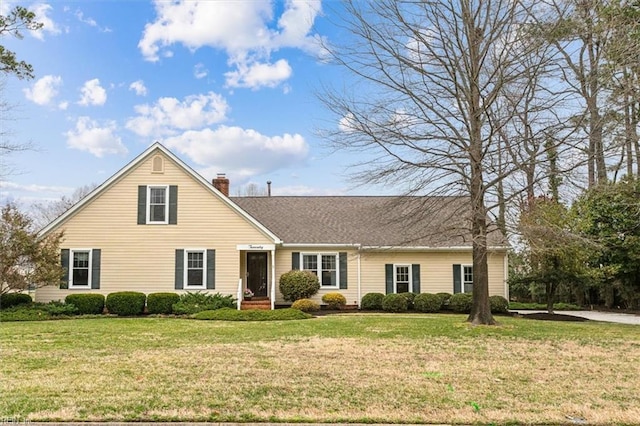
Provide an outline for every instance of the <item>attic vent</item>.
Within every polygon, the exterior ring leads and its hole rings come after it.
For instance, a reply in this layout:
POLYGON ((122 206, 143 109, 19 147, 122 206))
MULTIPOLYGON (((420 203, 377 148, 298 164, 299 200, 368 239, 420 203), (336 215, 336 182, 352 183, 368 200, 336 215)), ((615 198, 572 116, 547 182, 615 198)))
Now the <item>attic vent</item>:
POLYGON ((163 173, 164 171, 164 160, 162 156, 158 155, 153 158, 152 163, 152 173, 163 173))

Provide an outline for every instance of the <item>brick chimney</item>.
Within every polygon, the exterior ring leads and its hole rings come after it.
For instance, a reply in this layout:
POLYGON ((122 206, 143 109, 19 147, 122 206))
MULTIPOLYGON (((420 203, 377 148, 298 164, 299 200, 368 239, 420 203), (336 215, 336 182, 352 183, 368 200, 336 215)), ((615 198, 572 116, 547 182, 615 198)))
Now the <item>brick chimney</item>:
POLYGON ((223 194, 228 197, 229 195, 229 180, 230 179, 226 178, 225 173, 218 173, 216 178, 212 180, 212 183, 215 188, 223 194))

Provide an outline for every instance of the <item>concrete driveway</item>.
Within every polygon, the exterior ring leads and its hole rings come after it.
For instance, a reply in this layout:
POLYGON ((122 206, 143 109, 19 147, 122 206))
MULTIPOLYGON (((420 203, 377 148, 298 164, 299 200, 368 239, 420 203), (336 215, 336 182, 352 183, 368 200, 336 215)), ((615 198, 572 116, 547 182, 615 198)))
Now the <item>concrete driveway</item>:
MULTIPOLYGON (((621 313, 597 311, 554 311, 554 313, 559 314, 576 316, 585 318, 589 320, 625 324, 640 325, 640 315, 621 313)), ((539 313, 545 313, 548 311, 538 310, 516 310, 510 312, 516 312, 520 314, 539 313)))

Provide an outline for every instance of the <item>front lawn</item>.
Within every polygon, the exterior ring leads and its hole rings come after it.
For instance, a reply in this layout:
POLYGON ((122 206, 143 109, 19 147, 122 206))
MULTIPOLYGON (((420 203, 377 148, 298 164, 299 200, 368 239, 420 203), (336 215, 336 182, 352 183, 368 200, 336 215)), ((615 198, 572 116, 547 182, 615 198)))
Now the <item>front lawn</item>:
POLYGON ((55 421, 279 421, 528 424, 569 423, 583 419, 590 424, 637 424, 640 414, 640 330, 637 326, 597 323, 557 323, 500 317, 500 327, 469 327, 463 315, 377 314, 346 314, 301 321, 227 322, 163 318, 102 318, 60 321, 0 323, 0 417, 55 421))

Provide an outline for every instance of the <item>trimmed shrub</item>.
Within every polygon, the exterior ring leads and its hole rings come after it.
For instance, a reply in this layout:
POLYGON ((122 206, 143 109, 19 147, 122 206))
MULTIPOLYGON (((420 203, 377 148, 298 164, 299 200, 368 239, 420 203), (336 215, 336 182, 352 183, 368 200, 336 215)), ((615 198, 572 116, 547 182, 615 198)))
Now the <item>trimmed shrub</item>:
POLYGON ((408 309, 408 300, 406 296, 402 294, 389 294, 384 297, 382 304, 382 310, 390 312, 406 312, 408 309))
POLYGON ((58 301, 53 301, 43 305, 43 309, 51 315, 54 316, 65 316, 72 315, 76 314, 78 310, 76 306, 72 304, 63 303, 58 301))
POLYGON ((381 293, 366 293, 362 298, 360 306, 362 310, 382 310, 382 303, 385 295, 381 293))
POLYGON ((181 300, 179 295, 175 293, 165 292, 160 292, 158 293, 152 293, 147 296, 147 312, 150 314, 172 314, 172 306, 181 300))
POLYGON ((145 305, 146 297, 144 293, 129 291, 110 293, 106 298, 106 306, 109 313, 118 315, 119 316, 131 316, 143 314, 145 305))
POLYGON ((441 305, 442 305, 441 309, 447 309, 449 304, 449 302, 453 294, 444 292, 440 292, 435 294, 441 299, 441 305))
POLYGON ((330 292, 332 293, 327 293, 322 296, 322 301, 326 304, 329 309, 340 309, 345 306, 347 302, 345 297, 341 293, 335 292, 330 292))
POLYGON ((298 270, 292 270, 281 275, 279 282, 280 291, 283 296, 284 300, 293 302, 300 299, 309 298, 317 293, 320 288, 319 278, 314 274, 308 271, 298 270))
POLYGON ((183 315, 193 314, 204 311, 211 310, 215 310, 223 308, 236 308, 236 301, 232 295, 223 295, 219 293, 212 294, 199 292, 188 292, 179 296, 180 300, 172 305, 172 310, 174 314, 183 315))
POLYGON ((82 315, 89 315, 102 314, 105 304, 105 297, 100 294, 71 294, 65 297, 65 303, 73 305, 77 308, 77 314, 82 315))
POLYGON ((414 309, 414 300, 416 296, 416 293, 409 292, 399 293, 407 298, 407 308, 410 310, 414 309))
POLYGON ((414 300, 414 310, 421 312, 437 312, 441 310, 442 306, 442 298, 435 294, 427 293, 421 293, 416 296, 414 300))
POLYGON ((458 293, 451 296, 449 303, 449 309, 457 313, 470 313, 472 305, 472 293, 458 293))
POLYGON ((14 306, 28 304, 32 303, 33 301, 30 295, 23 293, 9 293, 0 295, 0 308, 8 308, 14 306))
POLYGON ((505 297, 497 295, 494 296, 490 296, 489 299, 491 311, 493 313, 508 313, 508 308, 509 304, 505 297))
POLYGON ((309 299, 300 299, 296 301, 291 305, 292 310, 293 309, 297 309, 303 312, 315 312, 319 310, 320 308, 319 304, 309 299))
POLYGON ((223 308, 216 310, 199 312, 192 317, 201 320, 213 320, 236 321, 265 321, 288 320, 299 320, 311 318, 313 316, 296 309, 259 310, 240 310, 229 308, 223 308))

